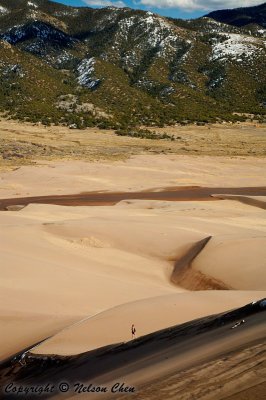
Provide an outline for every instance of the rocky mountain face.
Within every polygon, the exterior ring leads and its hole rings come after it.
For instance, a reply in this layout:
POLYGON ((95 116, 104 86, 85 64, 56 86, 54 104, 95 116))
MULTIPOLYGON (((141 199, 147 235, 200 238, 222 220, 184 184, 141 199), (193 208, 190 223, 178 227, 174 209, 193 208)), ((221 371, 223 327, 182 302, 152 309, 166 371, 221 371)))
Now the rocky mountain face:
POLYGON ((246 113, 259 115, 263 119, 266 112, 266 39, 266 29, 255 23, 243 26, 227 24, 217 21, 209 16, 188 21, 165 18, 152 13, 126 8, 121 9, 110 7, 102 9, 75 8, 45 0, 0 0, 0 109, 13 117, 37 122, 74 124, 81 126, 121 127, 131 125, 158 125, 188 121, 211 121, 223 119, 233 120, 246 113))

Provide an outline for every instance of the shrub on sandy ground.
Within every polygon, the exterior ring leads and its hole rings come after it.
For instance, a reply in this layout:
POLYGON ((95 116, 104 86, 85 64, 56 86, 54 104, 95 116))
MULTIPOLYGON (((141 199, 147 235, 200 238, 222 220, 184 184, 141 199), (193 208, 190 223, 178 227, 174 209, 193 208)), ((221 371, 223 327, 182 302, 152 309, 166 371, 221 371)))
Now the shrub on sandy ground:
POLYGON ((157 139, 165 140, 169 140, 174 141, 175 139, 174 135, 170 135, 166 133, 160 134, 154 131, 150 131, 149 129, 131 128, 126 128, 124 129, 116 130, 115 133, 119 136, 127 136, 137 138, 146 139, 159 140, 157 139))

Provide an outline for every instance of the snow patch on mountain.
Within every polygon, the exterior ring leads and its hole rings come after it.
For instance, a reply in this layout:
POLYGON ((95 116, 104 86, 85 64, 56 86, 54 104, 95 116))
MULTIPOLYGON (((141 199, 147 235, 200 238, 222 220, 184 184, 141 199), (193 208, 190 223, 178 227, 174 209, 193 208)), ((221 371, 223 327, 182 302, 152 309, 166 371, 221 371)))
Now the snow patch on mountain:
POLYGON ((78 76, 77 80, 80 85, 86 87, 90 89, 94 89, 99 85, 100 81, 100 79, 98 79, 93 76, 95 71, 95 70, 94 66, 96 62, 94 57, 90 57, 92 58, 85 59, 80 63, 77 69, 78 75, 78 76))
POLYGON ((130 33, 130 28, 134 26, 134 31, 138 31, 139 33, 135 39, 137 40, 141 37, 147 37, 147 40, 150 46, 155 47, 159 45, 161 41, 171 34, 173 33, 171 25, 162 19, 150 13, 145 16, 140 17, 134 16, 122 19, 119 23, 119 28, 118 32, 119 36, 123 36, 125 39, 130 33))
POLYGON ((132 16, 120 20, 118 24, 119 28, 116 34, 115 41, 115 48, 119 48, 124 41, 133 41, 137 50, 137 51, 150 50, 154 49, 159 57, 173 56, 180 47, 180 43, 184 41, 184 40, 181 36, 177 34, 176 28, 162 18, 150 12, 142 16, 132 16))
POLYGON ((80 12, 79 11, 81 10, 77 9, 74 8, 69 10, 65 10, 55 11, 53 14, 53 16, 58 17, 62 17, 67 16, 74 17, 78 16, 80 12))
POLYGON ((227 38, 225 41, 218 43, 213 46, 211 60, 219 60, 224 61, 228 59, 235 60, 239 62, 243 61, 243 58, 252 58, 262 51, 262 48, 258 47, 258 40, 253 37, 247 37, 243 35, 237 34, 226 34, 227 38))
MULTIPOLYGON (((205 31, 216 33, 219 32, 224 32, 225 28, 225 24, 222 23, 218 21, 216 21, 207 17, 202 17, 202 20, 204 20, 204 23, 205 31)), ((190 21, 193 23, 193 20, 190 21)), ((232 29, 230 26, 229 29, 232 29)))
POLYGON ((30 1, 28 1, 27 4, 29 7, 32 7, 36 9, 38 8, 38 5, 30 1))
POLYGON ((74 57, 74 56, 65 50, 63 50, 60 54, 56 54, 58 55, 52 59, 54 65, 58 68, 64 68, 69 62, 73 62, 75 58, 74 57))
POLYGON ((6 8, 2 6, 0 6, 0 16, 3 15, 10 13, 10 11, 6 8))
POLYGON ((260 37, 265 39, 266 37, 266 30, 264 29, 258 29, 257 31, 257 35, 260 37))

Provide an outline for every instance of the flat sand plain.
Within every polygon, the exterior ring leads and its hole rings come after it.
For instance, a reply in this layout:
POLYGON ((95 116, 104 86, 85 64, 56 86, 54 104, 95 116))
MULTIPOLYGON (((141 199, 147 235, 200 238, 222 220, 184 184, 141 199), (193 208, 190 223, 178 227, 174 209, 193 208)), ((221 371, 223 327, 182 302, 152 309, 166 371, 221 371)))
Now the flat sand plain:
MULTIPOLYGON (((266 232, 265 209, 233 200, 200 201, 196 200, 174 202, 155 200, 126 199, 112 206, 62 206, 50 204, 30 204, 19 211, 0 211, 1 235, 0 241, 1 261, 0 270, 1 358, 5 359, 29 346, 33 354, 75 355, 110 344, 130 341, 130 326, 135 323, 138 337, 197 318, 239 307, 247 303, 266 297, 266 232)), ((166 187, 181 186, 206 186, 215 188, 266 187, 266 159, 254 157, 231 157, 231 150, 217 158, 206 145, 202 155, 152 154, 141 147, 142 154, 127 153, 128 145, 131 150, 134 139, 122 138, 124 159, 96 161, 71 159, 35 159, 35 165, 14 165, 14 158, 2 160, 5 168, 0 173, 0 200, 16 197, 69 194, 97 191, 107 192, 114 191, 161 190, 166 187)), ((27 143, 29 125, 22 125, 20 134, 16 124, 5 122, 4 141, 16 143, 19 134, 27 143)), ((36 127, 31 127, 37 141, 54 140, 49 129, 41 128, 37 136, 36 127), (51 136, 43 138, 46 132, 51 136)), ((116 148, 120 139, 106 131, 109 142, 116 148)), ((263 136, 263 130, 253 127, 254 141, 263 136)), ((209 128, 199 127, 199 134, 204 136, 209 128)), ((97 131, 89 138, 95 146, 97 131)), ((72 132, 68 135, 84 135, 86 132, 72 132)), ((259 196, 260 201, 265 202, 264 196, 259 196)), ((186 127, 188 138, 190 128, 186 127)), ((158 147, 167 145, 158 143, 158 147)), ((60 141, 64 140, 63 132, 60 141)))

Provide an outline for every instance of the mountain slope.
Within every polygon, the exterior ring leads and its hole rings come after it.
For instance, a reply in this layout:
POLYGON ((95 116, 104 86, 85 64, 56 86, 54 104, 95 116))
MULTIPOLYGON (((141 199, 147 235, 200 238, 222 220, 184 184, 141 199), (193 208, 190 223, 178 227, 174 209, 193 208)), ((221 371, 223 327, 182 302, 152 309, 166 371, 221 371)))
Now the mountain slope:
POLYGON ((266 87, 265 83, 266 67, 266 55, 263 34, 220 23, 208 18, 186 21, 163 18, 155 14, 138 10, 112 8, 96 9, 71 7, 45 0, 20 1, 0 0, 0 108, 9 112, 11 116, 38 122, 75 124, 81 127, 97 124, 103 127, 142 124, 159 125, 187 120, 194 121, 204 121, 236 118, 232 112, 265 115, 266 87))

